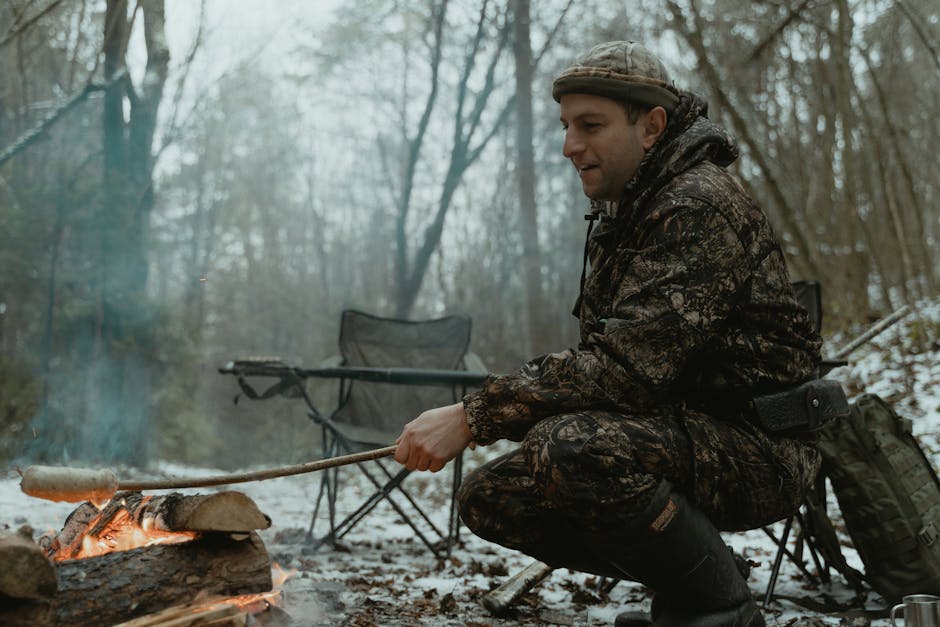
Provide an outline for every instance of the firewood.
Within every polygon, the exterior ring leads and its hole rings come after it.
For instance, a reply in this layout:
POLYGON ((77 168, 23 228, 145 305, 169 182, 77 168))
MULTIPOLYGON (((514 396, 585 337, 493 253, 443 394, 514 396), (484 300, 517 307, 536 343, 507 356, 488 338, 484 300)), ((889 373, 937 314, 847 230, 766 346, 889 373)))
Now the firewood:
POLYGON ((44 549, 50 559, 55 558, 60 555, 65 556, 74 556, 75 547, 81 547, 82 538, 88 530, 88 526, 99 516, 100 512, 98 508, 89 501, 78 506, 67 518, 61 531, 54 536, 44 535, 39 539, 39 543, 44 549))
POLYGON ((121 516, 128 517, 143 529, 170 532, 218 532, 244 533, 269 528, 271 519, 261 512, 250 498, 239 492, 223 492, 207 495, 186 496, 176 493, 160 496, 146 497, 139 492, 120 492, 100 510, 90 503, 86 502, 73 511, 60 532, 53 538, 44 538, 43 543, 48 557, 59 560, 79 557, 84 542, 90 538, 95 540, 111 527, 113 521, 121 516))
POLYGON ((184 496, 177 493, 152 498, 133 513, 135 518, 144 529, 152 528, 164 531, 188 531, 203 532, 208 531, 245 532, 269 528, 271 524, 271 519, 261 512, 253 501, 243 493, 230 491, 210 495, 184 496))
POLYGON ((32 540, 31 530, 20 533, 0 536, 0 595, 15 599, 45 600, 55 594, 57 586, 55 568, 45 555, 41 547, 32 540))
POLYGON ((85 626, 115 624, 183 603, 192 602, 197 596, 206 595, 229 596, 267 592, 272 586, 270 561, 260 537, 252 532, 248 540, 236 541, 222 533, 210 533, 191 541, 177 544, 156 545, 83 559, 62 561, 56 564, 59 586, 58 592, 51 600, 52 618, 41 617, 38 613, 30 616, 30 608, 0 606, 0 624, 31 624, 85 626))

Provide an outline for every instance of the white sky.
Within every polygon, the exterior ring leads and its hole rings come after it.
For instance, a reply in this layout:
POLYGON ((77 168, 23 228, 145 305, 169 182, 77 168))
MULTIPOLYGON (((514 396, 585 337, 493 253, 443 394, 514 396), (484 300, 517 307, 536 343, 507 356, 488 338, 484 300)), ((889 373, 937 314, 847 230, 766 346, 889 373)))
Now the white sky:
MULTIPOLYGON (((342 4, 342 0, 205 0, 205 17, 203 41, 194 67, 199 81, 211 82, 228 69, 252 58, 263 65, 283 64, 286 54, 303 39, 309 40, 310 33, 327 26, 332 21, 332 13, 342 4)), ((197 0, 166 0, 166 32, 171 55, 171 68, 177 69, 188 53, 199 24, 201 2, 197 0)), ((138 80, 145 60, 142 29, 136 27, 129 51, 129 60, 133 77, 138 80)))

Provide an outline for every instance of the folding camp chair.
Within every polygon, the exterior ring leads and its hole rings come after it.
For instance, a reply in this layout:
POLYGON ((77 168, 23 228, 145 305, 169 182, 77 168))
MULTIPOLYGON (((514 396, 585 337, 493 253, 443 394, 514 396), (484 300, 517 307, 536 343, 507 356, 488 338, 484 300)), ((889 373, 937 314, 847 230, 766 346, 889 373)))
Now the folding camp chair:
MULTIPOLYGON (((468 352, 472 322, 467 316, 453 315, 433 320, 413 321, 380 317, 352 310, 342 312, 339 342, 341 366, 346 368, 387 369, 405 368, 418 372, 425 369, 431 376, 413 378, 408 385, 341 377, 338 407, 327 416, 311 406, 310 418, 322 427, 324 457, 393 444, 405 424, 426 409, 453 403, 461 398, 470 384, 482 382, 486 371, 478 357, 468 352), (448 372, 469 370, 464 377, 448 377, 448 372)), ((385 500, 413 530, 417 537, 437 556, 446 555, 460 536, 455 500, 462 473, 462 455, 454 459, 449 518, 446 530, 440 530, 401 484, 410 473, 407 469, 394 470, 395 466, 386 459, 356 466, 375 487, 375 492, 338 523, 336 505, 344 474, 338 469, 324 472, 308 534, 314 546, 339 540, 380 503, 385 500), (324 498, 328 509, 329 533, 315 539, 314 529, 324 498), (393 493, 404 497, 404 502, 392 498, 393 493)))

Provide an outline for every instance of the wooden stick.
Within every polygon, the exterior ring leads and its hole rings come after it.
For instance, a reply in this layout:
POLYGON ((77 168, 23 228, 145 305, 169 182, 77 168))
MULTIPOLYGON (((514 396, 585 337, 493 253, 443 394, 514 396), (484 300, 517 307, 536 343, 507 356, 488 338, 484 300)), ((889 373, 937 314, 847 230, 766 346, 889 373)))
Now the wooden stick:
POLYGON ((118 491, 139 491, 206 487, 263 480, 300 474, 373 460, 393 455, 398 446, 393 445, 382 448, 300 464, 244 473, 236 473, 204 477, 174 478, 162 480, 117 481, 111 471, 95 471, 80 469, 31 466, 24 471, 21 486, 23 492, 32 496, 49 500, 76 502, 87 500, 106 501, 118 491))
POLYGON ((300 474, 372 460, 393 455, 397 448, 396 444, 383 448, 329 458, 300 464, 244 473, 237 473, 197 478, 174 478, 163 480, 137 481, 118 481, 118 490, 137 491, 205 487, 257 481, 300 474))

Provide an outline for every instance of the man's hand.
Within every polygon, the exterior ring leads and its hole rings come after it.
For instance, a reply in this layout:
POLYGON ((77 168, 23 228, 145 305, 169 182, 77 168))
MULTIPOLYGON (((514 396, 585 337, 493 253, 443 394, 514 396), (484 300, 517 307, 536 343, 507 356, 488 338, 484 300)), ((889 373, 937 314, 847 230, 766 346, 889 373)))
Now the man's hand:
POLYGON ((432 409, 424 412, 415 419, 406 424, 401 434, 395 442, 398 446, 394 459, 410 470, 429 470, 436 473, 470 444, 472 440, 462 402, 457 404, 432 409))

